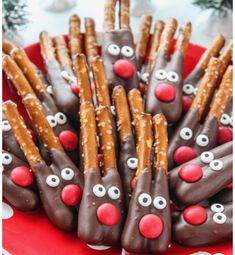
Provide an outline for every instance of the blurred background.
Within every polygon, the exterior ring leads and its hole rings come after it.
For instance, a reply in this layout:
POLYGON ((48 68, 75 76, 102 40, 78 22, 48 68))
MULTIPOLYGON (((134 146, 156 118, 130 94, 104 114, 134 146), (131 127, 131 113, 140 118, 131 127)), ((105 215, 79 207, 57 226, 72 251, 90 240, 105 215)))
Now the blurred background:
MULTIPOLYGON (((3 30, 3 36, 13 41, 20 46, 25 46, 34 42, 38 41, 39 34, 42 30, 46 30, 52 35, 67 34, 68 30, 68 24, 69 16, 75 13, 79 15, 82 22, 81 26, 83 27, 83 17, 91 17, 95 19, 97 31, 102 31, 104 2, 106 0, 2 0, 3 18, 2 22, 3 30)), ((233 18, 232 5, 233 0, 143 0, 131 0, 131 26, 134 33, 138 33, 141 15, 145 13, 153 16, 154 20, 161 19, 165 20, 169 17, 175 17, 180 24, 186 21, 191 21, 193 25, 193 30, 191 40, 194 43, 207 47, 210 43, 212 39, 217 33, 221 33, 227 38, 232 38, 232 22, 233 18)))

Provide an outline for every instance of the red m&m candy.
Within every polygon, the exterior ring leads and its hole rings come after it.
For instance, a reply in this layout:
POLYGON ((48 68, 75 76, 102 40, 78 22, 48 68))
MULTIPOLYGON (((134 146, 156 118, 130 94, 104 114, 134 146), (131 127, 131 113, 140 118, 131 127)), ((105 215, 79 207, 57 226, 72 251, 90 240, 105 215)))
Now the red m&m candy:
POLYGON ((33 182, 33 175, 29 168, 28 168, 24 166, 20 166, 18 167, 17 167, 12 170, 10 175, 13 182, 18 185, 24 187, 31 185, 33 182))
POLYGON ((158 85, 155 90, 155 97, 161 101, 166 102, 170 102, 174 100, 176 96, 176 89, 171 85, 167 83, 163 83, 159 85, 158 85))
POLYGON ((134 65, 129 61, 124 59, 120 59, 116 61, 113 67, 113 70, 116 75, 123 79, 129 79, 133 77, 136 71, 134 65))
POLYGON ((197 205, 193 205, 185 209, 183 213, 184 220, 188 223, 192 225, 199 225, 205 222, 207 218, 207 214, 206 209, 202 207, 197 205))
POLYGON ((97 212, 97 217, 100 222, 105 225, 110 226, 117 224, 119 220, 120 216, 119 212, 115 206, 113 204, 109 203, 104 203, 98 207, 97 212))
POLYGON ((231 129, 227 127, 221 126, 220 125, 217 136, 217 141, 219 145, 220 143, 220 145, 228 142, 233 140, 233 133, 231 129))
POLYGON ((182 166, 178 173, 179 176, 183 181, 191 183, 200 180, 203 175, 203 173, 201 167, 195 164, 187 164, 183 166, 182 166))
POLYGON ((69 184, 64 187, 61 193, 61 197, 64 203, 69 206, 73 206, 77 205, 80 201, 82 196, 82 192, 79 186, 78 186, 74 184, 69 184))
POLYGON ((78 145, 78 138, 76 134, 69 130, 64 130, 66 131, 62 131, 59 135, 59 140, 63 147, 66 151, 72 151, 76 149, 78 145))
POLYGON ((186 146, 182 146, 177 149, 176 150, 174 153, 174 160, 177 165, 180 165, 189 161, 193 159, 197 156, 196 153, 193 148, 186 146))

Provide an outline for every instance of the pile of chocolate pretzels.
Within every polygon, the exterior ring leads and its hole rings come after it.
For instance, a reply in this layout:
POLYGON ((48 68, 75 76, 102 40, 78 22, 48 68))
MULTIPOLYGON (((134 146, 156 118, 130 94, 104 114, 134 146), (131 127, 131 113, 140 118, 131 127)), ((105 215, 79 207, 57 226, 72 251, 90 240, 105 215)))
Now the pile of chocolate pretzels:
POLYGON ((9 82, 9 86, 13 85, 21 99, 31 121, 27 124, 20 114, 15 103, 9 100, 3 103, 3 152, 2 156, 3 170, 3 197, 18 209, 24 211, 32 211, 41 204, 47 216, 57 228, 67 231, 77 230, 78 238, 90 245, 121 246, 125 251, 133 253, 162 254, 166 252, 172 241, 191 247, 216 244, 232 239, 232 141, 233 137, 232 96, 232 41, 226 42, 222 35, 217 36, 189 75, 184 80, 184 66, 191 33, 191 22, 184 24, 178 29, 178 38, 174 42, 174 35, 177 29, 177 21, 172 17, 165 23, 157 20, 151 35, 152 16, 142 16, 139 36, 135 46, 129 22, 129 0, 106 0, 104 10, 104 27, 101 50, 98 46, 94 20, 90 18, 85 19, 85 34, 81 33, 80 20, 77 15, 70 16, 68 37, 58 36, 52 37, 44 30, 40 35, 40 43, 41 55, 44 61, 46 73, 38 69, 30 60, 24 50, 15 46, 7 40, 3 40, 3 70, 9 82), (115 19, 116 7, 119 8, 119 28, 115 28, 115 19))

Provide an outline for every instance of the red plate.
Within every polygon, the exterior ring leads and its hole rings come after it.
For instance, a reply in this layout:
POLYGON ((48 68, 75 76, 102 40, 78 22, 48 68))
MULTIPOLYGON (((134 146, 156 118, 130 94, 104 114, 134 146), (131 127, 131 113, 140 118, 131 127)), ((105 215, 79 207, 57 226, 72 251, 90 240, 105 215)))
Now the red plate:
MULTIPOLYGON (((3 219, 3 254, 6 255, 54 255, 76 255, 80 254, 85 255, 118 255, 122 253, 121 248, 111 248, 104 250, 98 251, 95 249, 90 248, 76 237, 76 233, 66 233, 55 228, 48 220, 41 208, 31 213, 22 213, 6 203, 3 204, 3 215, 5 219, 3 219)), ((166 255, 187 255, 200 252, 205 255, 232 255, 232 245, 231 241, 226 243, 209 247, 191 248, 187 248, 174 244, 173 243, 166 255)), ((205 49, 199 46, 192 44, 190 44, 185 63, 185 75, 187 76, 196 64, 201 55, 205 49)), ((17 103, 20 111, 24 118, 28 118, 20 99, 13 88, 3 76, 3 100, 11 99, 17 103)), ((44 70, 43 61, 40 52, 40 48, 38 43, 25 47, 25 50, 32 62, 37 65, 40 69, 44 70)))

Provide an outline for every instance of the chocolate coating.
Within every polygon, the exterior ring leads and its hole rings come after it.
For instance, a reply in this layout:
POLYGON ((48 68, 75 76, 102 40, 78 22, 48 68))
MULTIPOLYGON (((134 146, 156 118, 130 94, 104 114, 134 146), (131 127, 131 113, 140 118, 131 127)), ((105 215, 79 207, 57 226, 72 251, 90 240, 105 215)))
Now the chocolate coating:
POLYGON ((222 190, 218 193, 209 199, 210 203, 221 203, 223 204, 228 203, 233 201, 233 190, 231 189, 226 188, 222 190))

